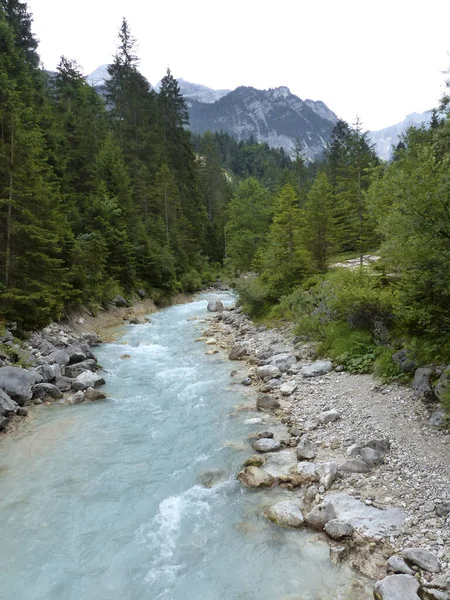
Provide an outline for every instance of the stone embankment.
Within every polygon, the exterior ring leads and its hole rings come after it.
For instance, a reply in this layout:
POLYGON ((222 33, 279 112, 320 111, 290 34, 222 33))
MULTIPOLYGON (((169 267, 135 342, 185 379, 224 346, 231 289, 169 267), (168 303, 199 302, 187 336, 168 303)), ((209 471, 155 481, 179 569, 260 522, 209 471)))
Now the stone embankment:
POLYGON ((412 390, 398 385, 382 385, 370 376, 347 374, 344 369, 325 360, 316 360, 314 344, 303 344, 293 336, 290 329, 272 330, 253 324, 238 307, 226 310, 217 302, 211 302, 209 309, 216 312, 202 338, 210 346, 229 347, 229 359, 248 363, 248 372, 241 383, 245 386, 255 386, 258 391, 256 407, 260 412, 274 414, 286 427, 284 435, 264 430, 253 435, 248 443, 256 453, 247 460, 237 477, 243 485, 251 489, 284 488, 289 498, 266 509, 265 516, 280 527, 311 527, 329 540, 332 562, 347 560, 355 570, 376 582, 373 595, 377 600, 449 599, 450 584, 450 435, 428 423, 428 409, 412 390))

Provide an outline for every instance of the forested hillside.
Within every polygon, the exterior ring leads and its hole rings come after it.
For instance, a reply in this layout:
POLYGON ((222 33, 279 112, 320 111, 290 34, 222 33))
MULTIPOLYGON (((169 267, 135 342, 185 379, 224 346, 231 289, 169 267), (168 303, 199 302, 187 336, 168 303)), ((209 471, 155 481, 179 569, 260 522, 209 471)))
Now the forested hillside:
POLYGON ((88 86, 76 61, 62 57, 55 76, 40 69, 38 46, 31 32, 32 19, 24 2, 2 0, 0 15, 0 100, 1 122, 0 151, 0 308, 3 320, 17 320, 24 329, 40 326, 82 303, 95 311, 119 293, 132 297, 138 290, 157 300, 179 291, 192 291, 214 278, 220 268, 233 276, 251 273, 236 283, 247 308, 254 315, 267 318, 288 318, 296 321, 299 335, 322 340, 323 351, 358 372, 375 368, 385 378, 403 376, 402 366, 391 358, 401 348, 412 362, 450 362, 450 286, 447 275, 450 265, 450 122, 448 115, 449 100, 445 96, 429 127, 411 128, 397 148, 392 163, 380 163, 359 120, 354 126, 338 120, 322 161, 306 164, 299 148, 293 161, 283 151, 251 140, 238 142, 223 131, 192 136, 188 130, 188 112, 177 82, 168 70, 157 93, 139 72, 134 40, 125 19, 120 27, 117 52, 109 67, 105 99, 88 86), (370 252, 381 257, 372 269, 341 270, 329 267, 344 257, 361 257, 370 252))

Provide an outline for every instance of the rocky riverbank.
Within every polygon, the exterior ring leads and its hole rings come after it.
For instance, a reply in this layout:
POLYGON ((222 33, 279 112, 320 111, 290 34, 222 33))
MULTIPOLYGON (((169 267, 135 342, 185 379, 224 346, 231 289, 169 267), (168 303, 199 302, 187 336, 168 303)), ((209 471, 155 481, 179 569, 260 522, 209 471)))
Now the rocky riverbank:
POLYGON ((238 477, 243 485, 254 489, 280 486, 289 491, 292 498, 268 508, 264 515, 281 526, 314 528, 329 540, 332 561, 347 560, 355 570, 377 582, 374 588, 374 597, 385 600, 448 599, 450 583, 450 435, 429 424, 427 408, 412 390, 398 385, 384 386, 369 376, 348 374, 328 361, 316 361, 314 344, 303 344, 293 336, 289 327, 278 331, 255 325, 237 308, 222 311, 219 303, 211 303, 209 309, 217 312, 201 338, 211 347, 229 348, 229 359, 247 361, 248 373, 241 383, 245 386, 255 386, 258 391, 257 410, 278 416, 286 427, 285 436, 274 435, 271 431, 258 431, 249 442, 256 453, 248 459, 238 477))

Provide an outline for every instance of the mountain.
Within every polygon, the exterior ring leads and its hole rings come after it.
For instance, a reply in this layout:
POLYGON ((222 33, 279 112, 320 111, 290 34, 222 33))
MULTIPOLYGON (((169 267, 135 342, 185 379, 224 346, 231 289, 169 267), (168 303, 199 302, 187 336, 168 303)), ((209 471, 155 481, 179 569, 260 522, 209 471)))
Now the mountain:
POLYGON ((265 142, 272 147, 281 147, 293 157, 298 141, 302 155, 311 160, 319 157, 330 138, 332 129, 338 118, 323 102, 304 101, 290 92, 286 86, 265 90, 241 86, 212 103, 207 104, 188 98, 187 103, 189 109, 191 130, 196 133, 203 133, 208 130, 213 131, 224 131, 240 141, 248 139, 252 137, 259 142, 265 142))
POLYGON ((392 157, 392 148, 396 146, 398 143, 402 134, 406 132, 409 127, 414 126, 419 126, 422 124, 428 125, 431 117, 431 111, 426 111, 423 113, 411 113, 402 121, 396 124, 377 131, 370 132, 369 136, 375 146, 375 150, 377 154, 381 159, 388 160, 392 157))
POLYGON ((109 79, 109 75, 107 71, 108 65, 100 65, 96 70, 89 74, 85 78, 87 83, 95 88, 100 87, 104 85, 105 81, 109 79))
MULTIPOLYGON (((210 104, 215 102, 230 92, 231 90, 226 89, 222 90, 214 90, 203 85, 191 83, 179 77, 178 81, 181 91, 181 92, 185 99, 190 100, 195 100, 202 103, 210 104)), ((159 85, 155 87, 159 89, 159 85)))

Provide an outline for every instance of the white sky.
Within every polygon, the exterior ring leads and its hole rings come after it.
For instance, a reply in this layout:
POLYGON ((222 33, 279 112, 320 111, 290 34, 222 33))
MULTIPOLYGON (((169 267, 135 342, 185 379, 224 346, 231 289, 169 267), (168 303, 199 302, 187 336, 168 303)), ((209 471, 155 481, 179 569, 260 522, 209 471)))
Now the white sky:
POLYGON ((138 40, 141 72, 154 84, 162 77, 168 65, 175 76, 218 89, 248 85, 263 89, 285 85, 303 99, 322 100, 339 116, 352 123, 358 113, 365 128, 374 130, 396 123, 412 112, 422 112, 436 105, 444 89, 445 72, 450 66, 450 0, 375 0, 224 0, 113 0, 28 0, 28 6, 34 17, 34 32, 40 40, 39 52, 46 68, 54 69, 62 54, 79 62, 87 74, 102 64, 109 63, 115 48, 117 31, 124 15, 128 20, 133 34, 138 40))

